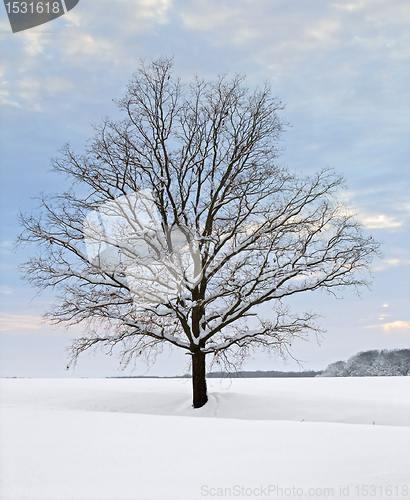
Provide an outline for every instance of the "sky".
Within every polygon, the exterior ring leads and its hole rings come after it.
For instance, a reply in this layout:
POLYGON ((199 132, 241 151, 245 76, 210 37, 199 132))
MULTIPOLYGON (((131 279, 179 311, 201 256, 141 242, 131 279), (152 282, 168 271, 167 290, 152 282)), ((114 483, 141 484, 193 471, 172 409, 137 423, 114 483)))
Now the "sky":
MULTIPOLYGON (((327 165, 345 177, 348 188, 340 193, 339 200, 350 203, 358 219, 381 245, 383 258, 373 261, 373 285, 359 296, 347 289, 339 299, 319 292, 304 294, 292 303, 294 310, 312 310, 321 314, 320 324, 326 331, 322 338, 296 342, 290 354, 302 362, 303 369, 322 369, 331 363, 369 349, 410 348, 410 150, 410 34, 410 5, 408 0, 158 0, 83 0, 67 14, 39 27, 12 34, 5 9, 0 8, 0 38, 2 53, 0 65, 0 120, 1 200, 0 211, 0 376, 37 377, 121 376, 115 356, 108 357, 98 352, 82 356, 75 370, 66 370, 67 358, 66 348, 82 329, 56 329, 42 322, 42 315, 54 298, 51 291, 40 296, 19 278, 17 266, 35 252, 35 248, 15 248, 19 212, 31 212, 37 205, 35 198, 41 191, 49 193, 63 191, 68 181, 50 172, 50 160, 67 141, 79 153, 93 133, 93 126, 106 116, 121 117, 112 99, 122 98, 126 85, 142 59, 151 60, 163 56, 174 56, 174 72, 186 81, 197 75, 213 80, 220 73, 246 74, 249 87, 269 81, 275 94, 287 105, 281 116, 291 124, 282 137, 284 152, 280 161, 296 172, 311 173, 327 165)), ((124 371, 128 375, 177 375, 187 371, 187 355, 166 349, 149 370, 142 362, 124 371)), ((243 369, 254 370, 299 370, 297 363, 255 352, 243 369)))

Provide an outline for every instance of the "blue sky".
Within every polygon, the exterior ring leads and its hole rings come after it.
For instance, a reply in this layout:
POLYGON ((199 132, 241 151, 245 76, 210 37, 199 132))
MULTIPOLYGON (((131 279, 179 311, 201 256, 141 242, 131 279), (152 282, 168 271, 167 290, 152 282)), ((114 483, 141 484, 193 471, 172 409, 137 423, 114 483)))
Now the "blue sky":
MULTIPOLYGON (((54 296, 50 293, 34 298, 35 292, 19 280, 16 266, 30 255, 30 248, 13 252, 13 243, 19 231, 17 221, 18 211, 28 212, 36 206, 34 198, 40 191, 55 192, 66 187, 66 180, 49 172, 49 161, 67 141, 79 152, 103 116, 120 116, 112 100, 121 97, 127 83, 142 58, 152 59, 164 55, 175 56, 175 72, 185 79, 198 75, 211 79, 221 73, 245 73, 251 86, 268 80, 287 108, 281 115, 292 124, 283 136, 284 153, 281 159, 290 169, 308 173, 328 165, 345 176, 349 188, 339 194, 342 201, 350 202, 359 219, 382 245, 383 259, 374 262, 372 291, 363 290, 361 299, 347 290, 339 300, 324 294, 308 294, 293 304, 295 308, 316 310, 324 315, 321 324, 327 331, 319 346, 316 341, 295 343, 293 355, 304 361, 304 368, 318 369, 361 350, 410 347, 410 164, 410 86, 410 3, 406 0, 224 0, 220 1, 190 0, 82 0, 70 13, 42 26, 12 35, 5 9, 0 9, 0 32, 2 51, 0 69, 1 142, 0 325, 0 376, 93 376, 118 375, 116 359, 98 354, 83 357, 75 371, 66 372, 65 347, 80 331, 55 330, 41 322, 41 315, 54 296)), ((186 356, 165 350, 148 374, 177 374, 186 371, 186 356)), ((295 369, 296 365, 256 353, 245 369, 295 369)), ((147 371, 143 364, 136 364, 135 375, 147 371)))

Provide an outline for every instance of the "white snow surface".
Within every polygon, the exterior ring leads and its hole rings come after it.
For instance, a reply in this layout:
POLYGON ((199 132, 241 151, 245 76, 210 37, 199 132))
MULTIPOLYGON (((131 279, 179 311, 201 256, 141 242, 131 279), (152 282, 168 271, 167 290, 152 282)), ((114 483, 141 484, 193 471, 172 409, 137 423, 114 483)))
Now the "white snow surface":
POLYGON ((263 498, 282 499, 313 498, 410 498, 410 377, 371 377, 367 378, 208 379, 209 401, 205 407, 196 410, 191 407, 191 381, 187 379, 0 379, 0 407, 0 500, 150 500, 220 498, 263 498))

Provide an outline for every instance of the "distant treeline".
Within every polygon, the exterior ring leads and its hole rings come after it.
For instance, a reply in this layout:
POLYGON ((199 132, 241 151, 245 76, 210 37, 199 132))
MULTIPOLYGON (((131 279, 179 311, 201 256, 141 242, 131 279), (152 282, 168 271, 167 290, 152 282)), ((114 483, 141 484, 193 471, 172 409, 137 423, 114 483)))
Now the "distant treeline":
POLYGON ((321 374, 323 371, 314 371, 310 370, 308 371, 300 371, 296 372, 290 371, 286 372, 282 371, 240 371, 232 373, 221 372, 211 372, 207 374, 207 378, 222 378, 226 377, 237 378, 274 378, 297 377, 314 377, 321 374))
POLYGON ((207 374, 207 378, 222 378, 226 377, 239 378, 270 378, 305 377, 353 377, 376 376, 410 376, 410 349, 395 349, 393 350, 372 350, 360 352, 353 356, 346 361, 338 361, 329 365, 325 370, 319 371, 301 371, 295 372, 273 371, 241 371, 229 374, 225 372, 212 372, 207 374))
MULTIPOLYGON (((325 370, 319 371, 308 370, 304 371, 241 371, 230 373, 220 371, 207 373, 207 378, 290 378, 313 377, 352 377, 375 376, 410 376, 410 349, 397 349, 393 350, 372 350, 361 352, 351 357, 346 361, 338 361, 329 365, 325 370)), ((130 377, 112 377, 115 378, 180 378, 181 376, 170 377, 150 376, 132 376, 130 377)), ((181 378, 186 378, 191 378, 191 374, 184 374, 181 378)))
MULTIPOLYGON (((230 373, 220 371, 207 373, 207 378, 274 378, 297 377, 315 377, 323 373, 320 371, 316 371, 311 370, 307 371, 290 372, 278 371, 241 371, 230 373)), ((191 374, 185 374, 181 376, 127 376, 107 377, 110 378, 191 378, 191 374)))
POLYGON ((352 377, 375 376, 410 376, 410 349, 396 349, 394 350, 372 350, 361 352, 353 356, 346 361, 338 361, 329 365, 319 376, 326 377, 352 377))

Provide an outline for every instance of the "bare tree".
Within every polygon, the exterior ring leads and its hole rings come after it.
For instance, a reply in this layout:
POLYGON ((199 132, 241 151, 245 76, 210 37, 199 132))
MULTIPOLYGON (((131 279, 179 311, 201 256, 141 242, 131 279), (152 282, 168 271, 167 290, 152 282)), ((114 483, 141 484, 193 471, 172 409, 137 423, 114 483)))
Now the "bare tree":
POLYGON ((277 113, 284 108, 272 95, 269 85, 249 91, 243 77, 220 77, 212 83, 196 78, 189 84, 183 84, 172 75, 172 60, 162 59, 141 66, 129 84, 124 98, 117 104, 126 114, 122 121, 103 120, 82 155, 76 155, 67 144, 53 164, 54 171, 64 174, 73 181, 71 188, 59 195, 41 197, 41 213, 20 216, 24 228, 19 241, 39 243, 41 252, 22 266, 26 279, 41 290, 48 287, 60 289, 56 305, 45 315, 57 324, 84 324, 84 335, 72 344, 72 362, 76 361, 81 352, 100 345, 110 351, 119 344, 124 365, 139 356, 155 357, 165 342, 184 350, 192 359, 193 405, 196 409, 207 402, 206 375, 206 355, 227 367, 238 366, 254 347, 286 353, 294 338, 316 330, 314 313, 292 316, 282 299, 301 292, 325 289, 330 292, 348 286, 366 285, 369 265, 379 246, 372 238, 364 235, 360 226, 334 197, 343 180, 327 168, 312 176, 295 175, 276 162, 281 150, 278 139, 285 125, 277 113), (272 306, 269 319, 262 318, 259 307, 267 302, 272 306))

